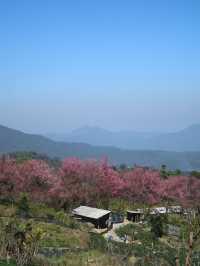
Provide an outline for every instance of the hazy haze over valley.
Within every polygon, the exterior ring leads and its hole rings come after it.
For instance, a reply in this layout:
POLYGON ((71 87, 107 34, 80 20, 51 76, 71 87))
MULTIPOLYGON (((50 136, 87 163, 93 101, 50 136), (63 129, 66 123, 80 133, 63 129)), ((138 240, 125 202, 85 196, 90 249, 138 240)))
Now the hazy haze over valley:
POLYGON ((123 131, 112 131, 108 130, 98 127, 94 127, 86 126, 73 130, 73 131, 60 134, 53 133, 51 134, 47 134, 48 137, 57 141, 63 141, 79 143, 85 143, 93 145, 108 146, 113 146, 125 149, 140 150, 157 150, 180 151, 200 151, 200 124, 196 124, 187 127, 181 130, 169 133, 151 132, 123 131))
MULTIPOLYGON (((146 150, 133 149, 135 150, 121 149, 110 146, 97 146, 84 143, 60 142, 54 141, 42 136, 38 135, 27 134, 19 131, 2 126, 0 126, 0 154, 2 154, 19 151, 33 151, 41 154, 45 154, 51 157, 57 157, 61 159, 69 157, 77 157, 83 159, 97 159, 108 158, 109 163, 116 165, 122 164, 126 164, 130 166, 136 165, 147 166, 158 168, 163 164, 167 165, 170 169, 181 169, 187 171, 197 169, 195 170, 200 170, 200 151, 192 152, 183 152, 151 150, 145 149, 146 150)), ((200 147, 199 138, 195 138, 196 141, 195 147, 200 147)), ((182 135, 188 139, 188 134, 182 135)), ((171 146, 175 142, 172 138, 171 146)), ((200 134, 197 130, 194 134, 200 134)), ((180 140, 184 143, 184 139, 180 140)), ((194 128, 191 129, 196 129, 196 125, 194 128)))

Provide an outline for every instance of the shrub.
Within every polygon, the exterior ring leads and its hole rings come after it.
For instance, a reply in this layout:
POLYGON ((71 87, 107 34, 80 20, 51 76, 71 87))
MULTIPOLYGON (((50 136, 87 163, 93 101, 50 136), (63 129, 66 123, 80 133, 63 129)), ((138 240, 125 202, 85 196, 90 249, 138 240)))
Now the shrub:
POLYGON ((137 226, 133 224, 130 224, 126 225, 115 230, 117 231, 115 231, 116 233, 119 237, 124 239, 124 241, 127 237, 128 236, 130 237, 132 241, 137 239, 137 235, 136 237, 137 234, 138 226, 137 226))
POLYGON ((30 215, 30 209, 29 205, 28 196, 24 193, 22 194, 21 195, 21 196, 17 204, 17 215, 21 216, 19 217, 28 218, 30 215))
POLYGON ((71 217, 63 211, 60 211, 56 213, 55 218, 57 221, 66 226, 72 229, 80 229, 80 224, 77 222, 71 217))
POLYGON ((92 249, 97 249, 103 251, 105 251, 107 248, 107 242, 103 236, 93 233, 91 233, 90 236, 90 240, 89 247, 92 249))
POLYGON ((162 214, 157 214, 153 215, 149 215, 148 218, 148 222, 151 228, 151 232, 152 232, 155 238, 161 238, 164 233, 164 228, 165 224, 167 221, 167 216, 166 216, 162 214))
POLYGON ((33 229, 31 223, 28 223, 24 224, 19 222, 19 220, 15 219, 10 219, 6 224, 2 224, 1 243, 1 256, 5 258, 8 254, 12 260, 16 261, 16 264, 20 266, 29 265, 31 264, 33 257, 37 254, 38 250, 39 242, 43 236, 43 232, 39 229, 37 228, 33 229))

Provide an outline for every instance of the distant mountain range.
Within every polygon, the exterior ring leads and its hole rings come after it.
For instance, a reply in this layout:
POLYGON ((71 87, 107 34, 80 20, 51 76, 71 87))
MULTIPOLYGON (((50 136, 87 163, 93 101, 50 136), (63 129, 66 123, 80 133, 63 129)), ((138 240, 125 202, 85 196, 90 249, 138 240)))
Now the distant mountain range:
POLYGON ((200 151, 200 124, 196 124, 198 125, 193 125, 180 131, 171 133, 151 133, 128 131, 124 131, 116 132, 110 131, 97 127, 90 127, 88 126, 77 129, 69 133, 57 135, 55 134, 49 134, 48 137, 58 141, 63 141, 79 143, 86 143, 91 145, 104 146, 113 146, 124 149, 137 150, 153 150, 176 151, 200 151))
MULTIPOLYGON (((0 126, 0 154, 8 153, 18 151, 34 151, 38 153, 46 154, 52 157, 64 158, 65 157, 78 157, 82 159, 91 158, 99 159, 104 157, 108 158, 110 163, 117 165, 124 163, 128 165, 134 165, 134 164, 159 168, 163 163, 172 169, 180 169, 188 171, 191 170, 200 170, 200 149, 198 136, 197 132, 192 140, 197 142, 197 146, 194 145, 189 148, 195 147, 196 151, 199 146, 199 152, 184 152, 164 151, 136 150, 129 150, 117 148, 109 146, 94 146, 82 143, 62 142, 55 141, 39 135, 28 134, 2 126, 0 126)), ((180 147, 181 143, 189 146, 189 144, 184 142, 183 137, 190 140, 191 134, 190 132, 199 128, 195 126, 181 132, 183 138, 177 144, 178 138, 178 133, 169 134, 169 137, 175 136, 176 137, 173 143, 180 147)), ((153 138, 156 136, 149 136, 144 134, 143 138, 153 138)), ((129 134, 120 133, 126 138, 128 138, 129 134)), ((95 128, 93 132, 96 132, 97 129, 95 128)), ((162 137, 158 136, 156 137, 159 139, 162 137)), ((94 136, 92 140, 96 140, 94 136)), ((112 141, 110 144, 114 144, 112 141)))

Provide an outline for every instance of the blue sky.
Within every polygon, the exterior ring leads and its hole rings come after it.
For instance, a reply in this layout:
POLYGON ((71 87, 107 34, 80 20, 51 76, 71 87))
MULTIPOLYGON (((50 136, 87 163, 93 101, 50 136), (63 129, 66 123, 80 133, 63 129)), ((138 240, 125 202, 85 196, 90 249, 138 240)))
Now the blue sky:
POLYGON ((13 0, 7 0, 0 3, 0 110, 0 123, 12 127, 30 132, 60 132, 85 125, 96 125, 110 129, 124 129, 152 131, 167 131, 179 129, 193 123, 200 123, 200 16, 200 1, 158 0, 121 0, 81 1, 13 0))

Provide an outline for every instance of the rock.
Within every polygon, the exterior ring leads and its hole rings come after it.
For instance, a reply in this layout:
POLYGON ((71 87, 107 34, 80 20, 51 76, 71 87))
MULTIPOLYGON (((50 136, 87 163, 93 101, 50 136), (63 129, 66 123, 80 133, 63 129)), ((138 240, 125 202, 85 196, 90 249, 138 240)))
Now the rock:
POLYGON ((138 262, 138 258, 134 257, 136 256, 131 256, 128 261, 130 265, 134 265, 138 262))

